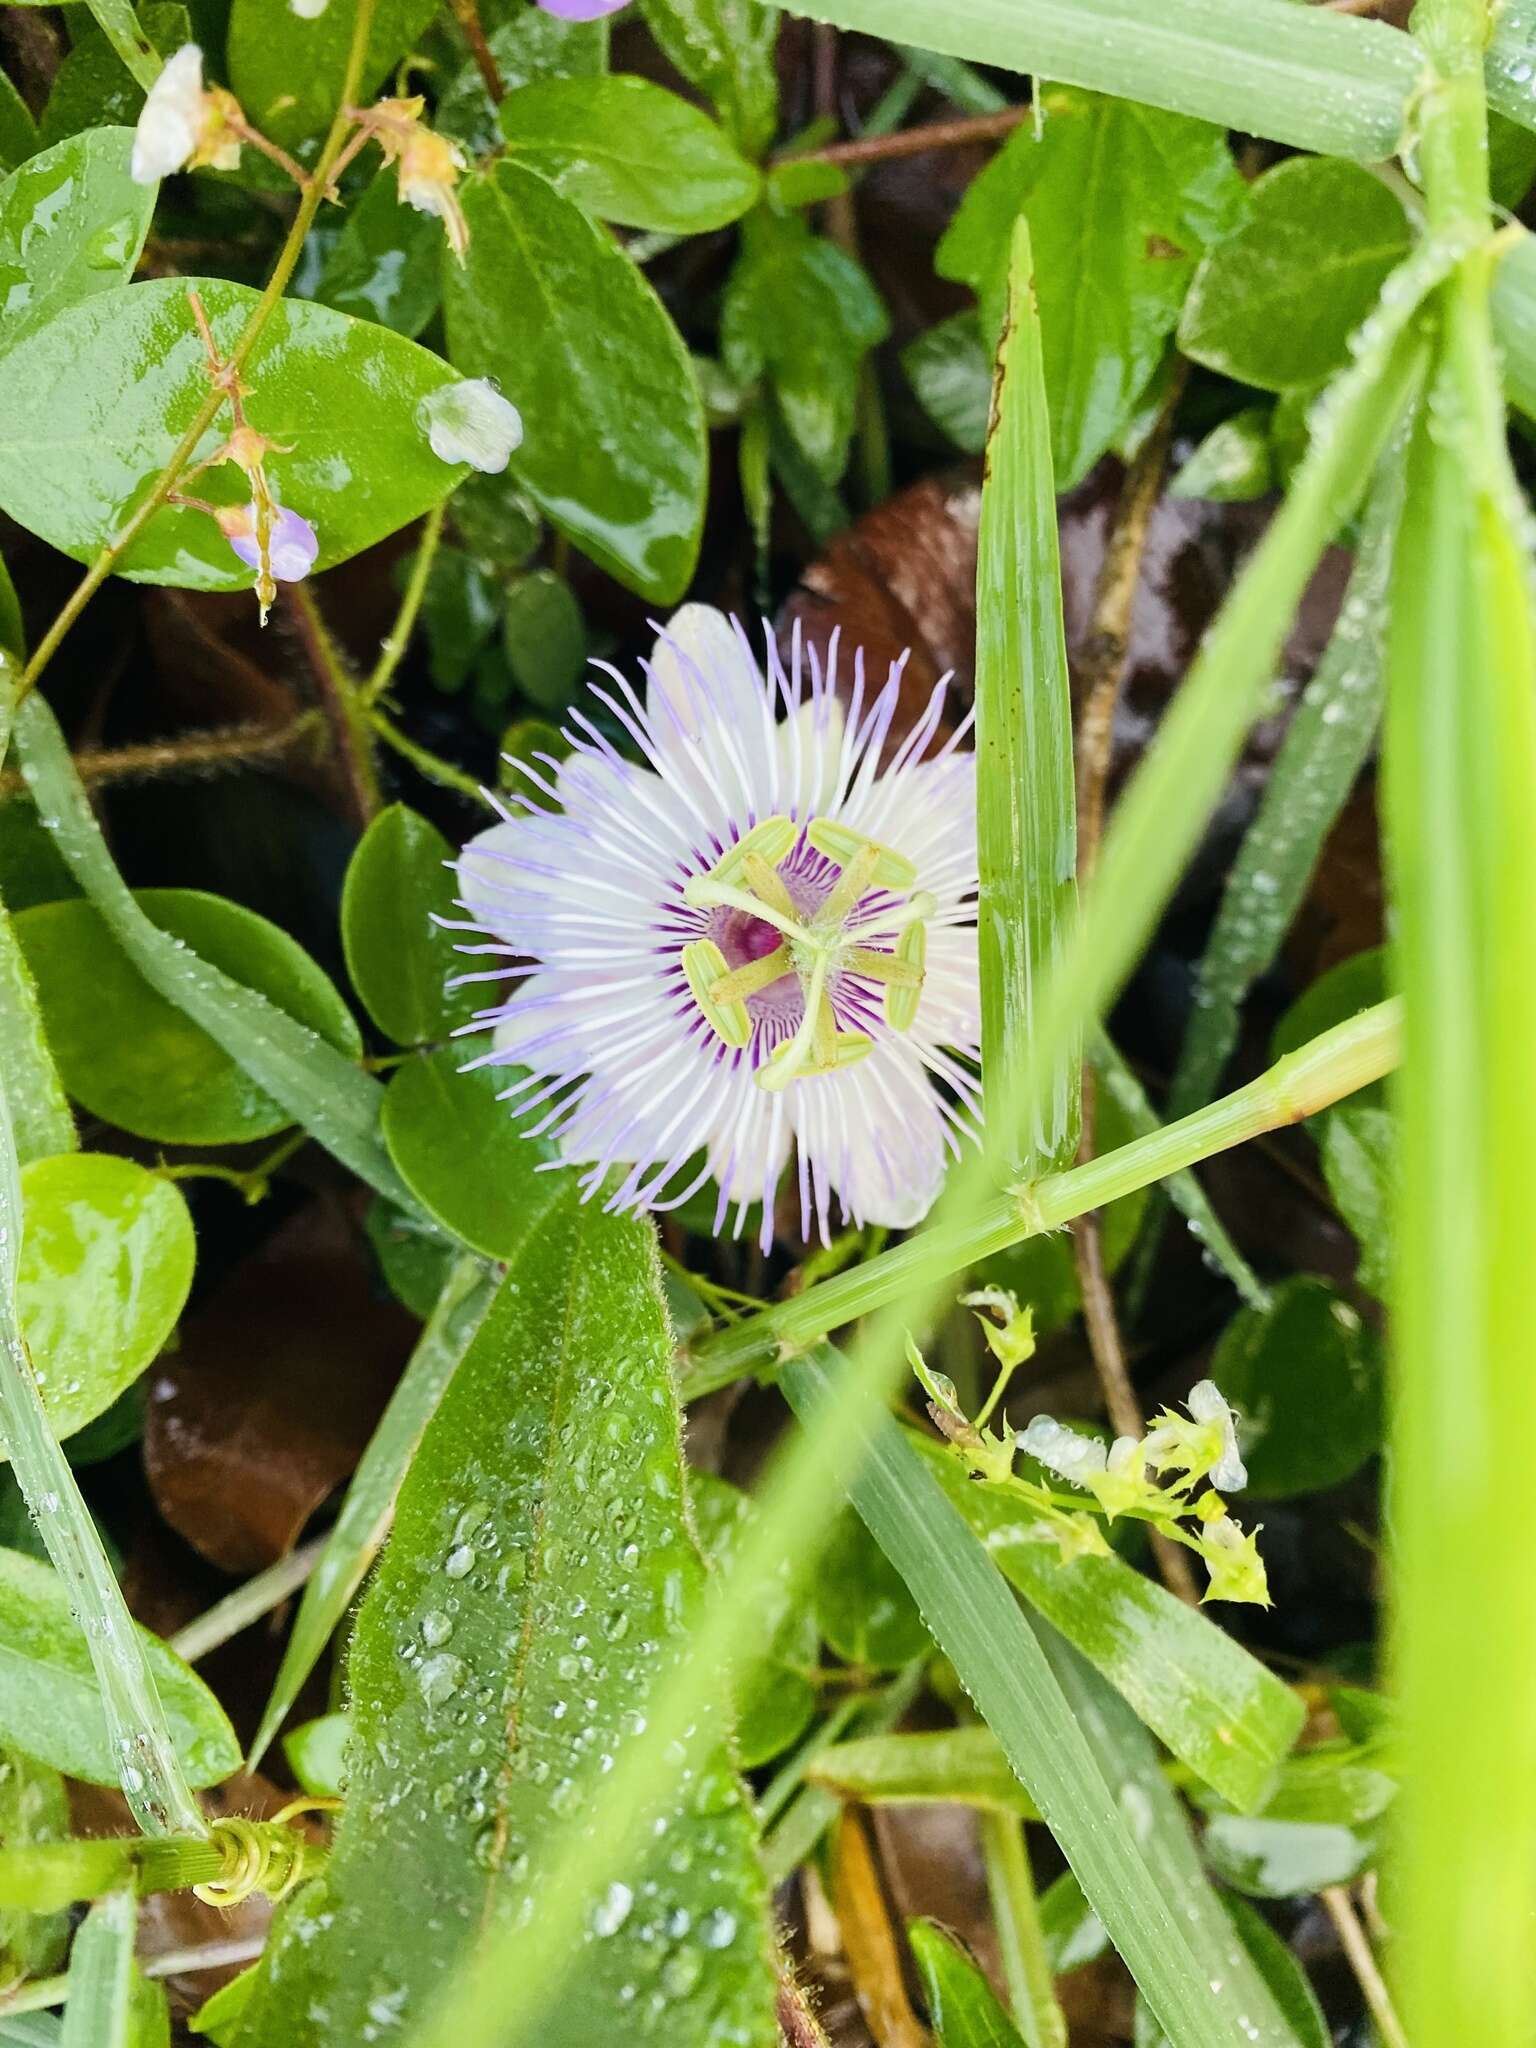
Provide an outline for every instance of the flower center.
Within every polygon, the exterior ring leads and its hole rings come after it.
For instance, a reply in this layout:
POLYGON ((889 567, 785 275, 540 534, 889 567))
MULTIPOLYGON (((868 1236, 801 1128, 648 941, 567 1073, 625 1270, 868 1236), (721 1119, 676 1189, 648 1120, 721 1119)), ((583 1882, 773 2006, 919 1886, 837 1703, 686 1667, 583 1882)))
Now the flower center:
POLYGON ((838 1070, 866 1057, 875 1043, 869 1033, 841 1028, 831 994, 844 972, 882 985, 885 1022, 903 1033, 914 1023, 924 976, 926 921, 937 906, 931 894, 913 889, 917 872, 903 856, 829 820, 817 820, 804 834, 811 847, 839 869, 837 879, 811 905, 792 892, 781 869, 800 837, 800 827, 786 816, 764 820, 726 853, 708 874, 692 878, 682 892, 689 906, 728 912, 716 938, 697 939, 683 949, 682 963, 691 993, 710 1026, 725 1043, 743 1049, 751 1042, 752 1020, 746 1002, 789 974, 799 980, 803 1016, 792 1038, 779 1045, 755 1074, 759 1086, 777 1092, 797 1079, 838 1070), (872 891, 906 896, 906 902, 886 911, 858 913, 872 891))

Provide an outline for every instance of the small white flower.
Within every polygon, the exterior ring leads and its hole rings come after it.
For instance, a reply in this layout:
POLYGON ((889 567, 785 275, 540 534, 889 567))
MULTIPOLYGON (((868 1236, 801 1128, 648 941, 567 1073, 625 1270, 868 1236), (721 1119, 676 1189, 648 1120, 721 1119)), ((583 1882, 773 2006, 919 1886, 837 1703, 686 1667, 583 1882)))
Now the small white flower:
POLYGON ((330 0, 290 0, 290 9, 293 14, 305 20, 313 20, 319 18, 326 10, 330 0))
POLYGON ((186 167, 205 166, 226 170, 238 168, 241 144, 239 134, 229 126, 231 115, 239 120, 239 104, 223 89, 204 89, 202 49, 189 43, 170 56, 148 93, 137 122, 130 162, 131 177, 140 184, 151 184, 186 167))
POLYGON ((528 976, 519 996, 481 1014, 495 1045, 479 1062, 526 1069, 504 1092, 586 1172, 588 1196, 621 1165, 612 1209, 676 1208, 712 1176, 720 1190, 715 1229, 760 1201, 764 1247, 772 1239, 774 1188, 796 1148, 802 1234, 829 1237, 834 1199, 853 1220, 904 1228, 926 1215, 978 1097, 971 1061, 979 1043, 974 757, 953 738, 924 760, 944 712, 942 684, 901 744, 888 748, 903 664, 871 690, 856 659, 846 714, 838 694, 835 642, 824 665, 795 635, 787 665, 766 635, 766 679, 740 626, 698 604, 676 614, 647 662, 648 698, 604 663, 603 724, 576 710, 565 733, 571 757, 520 768, 552 805, 530 800, 468 845, 459 863, 460 898, 493 963, 479 980, 528 976), (626 732, 640 760, 620 754, 603 726, 626 732))
POLYGON ((1186 1403, 1189 1413, 1199 1422, 1219 1431, 1221 1446, 1220 1456, 1210 1469, 1210 1481, 1221 1492, 1242 1490, 1247 1484, 1247 1471, 1239 1449, 1233 1412, 1213 1381, 1204 1379, 1191 1388, 1186 1403))
POLYGON ((466 464, 484 473, 502 472, 523 438, 523 422, 517 409, 486 379, 472 379, 437 388, 420 400, 415 415, 434 453, 447 464, 466 464))
POLYGON ((1017 1437, 1017 1446, 1047 1468, 1074 1485, 1086 1486, 1091 1476, 1105 1472, 1108 1454, 1103 1443, 1068 1428, 1049 1416, 1037 1415, 1017 1437))

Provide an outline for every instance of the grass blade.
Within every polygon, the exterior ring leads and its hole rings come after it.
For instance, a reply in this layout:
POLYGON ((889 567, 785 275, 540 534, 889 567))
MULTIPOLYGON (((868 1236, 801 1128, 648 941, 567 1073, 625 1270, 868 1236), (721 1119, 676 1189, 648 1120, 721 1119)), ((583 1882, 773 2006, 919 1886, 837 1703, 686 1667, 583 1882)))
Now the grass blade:
POLYGON ((131 1889, 111 1892, 92 1906, 76 1938, 70 1962, 68 1998, 61 2036, 61 2048, 131 2048, 134 1995, 133 1947, 137 1920, 137 1901, 131 1889))
POLYGON ((984 1142, 1001 1178, 1031 1180, 1070 1164, 1077 1151, 1081 1098, 1078 1047, 1068 1045, 1027 1097, 1023 1114, 1004 1119, 1000 1111, 1027 1065, 1037 997, 1052 970, 1075 911, 1076 825, 1070 684, 1061 607, 1058 526, 1041 342, 1028 224, 1021 214, 1014 228, 1004 331, 999 349, 980 518, 977 578, 976 745, 984 1142))
POLYGON ((136 83, 147 93, 162 70, 164 61, 145 35, 136 17, 130 0, 88 0, 89 9, 117 55, 136 83))

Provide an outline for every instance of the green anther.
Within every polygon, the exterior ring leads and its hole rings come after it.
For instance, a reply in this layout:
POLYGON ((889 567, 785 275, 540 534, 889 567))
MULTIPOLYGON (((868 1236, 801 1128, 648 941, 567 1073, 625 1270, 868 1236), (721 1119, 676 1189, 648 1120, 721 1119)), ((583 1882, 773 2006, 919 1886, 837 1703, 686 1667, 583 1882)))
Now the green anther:
POLYGON ((800 829, 790 817, 779 815, 762 821, 728 849, 711 871, 708 879, 720 883, 733 884, 739 881, 746 857, 749 853, 757 855, 773 867, 788 853, 800 829))
MULTIPOLYGON (((817 819, 808 829, 806 837, 816 850, 846 868, 860 850, 875 843, 850 828, 827 819, 817 819)), ((914 863, 887 847, 875 846, 879 857, 871 878, 872 884, 900 892, 909 891, 918 876, 914 863)))
POLYGON ((724 1043, 735 1048, 745 1048, 751 1039, 751 1019, 743 1001, 716 1002, 709 991, 728 974, 727 963, 718 945, 710 939, 700 939, 683 947, 681 960, 691 994, 710 1027, 724 1043))
POLYGON ((885 987, 883 999, 884 1016, 893 1030, 904 1033, 913 1027, 921 997, 926 959, 926 924, 916 919, 901 932, 896 949, 897 960, 914 969, 917 977, 915 983, 893 981, 885 987))

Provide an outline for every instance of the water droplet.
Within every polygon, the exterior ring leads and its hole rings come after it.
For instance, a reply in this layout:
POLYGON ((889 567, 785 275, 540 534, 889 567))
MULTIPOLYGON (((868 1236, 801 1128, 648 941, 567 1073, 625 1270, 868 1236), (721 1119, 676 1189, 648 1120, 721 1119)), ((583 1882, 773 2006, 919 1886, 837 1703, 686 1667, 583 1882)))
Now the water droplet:
POLYGON ((444 1570, 447 1576, 456 1580, 466 1577, 476 1563, 476 1550, 470 1545, 466 1543, 457 1545, 448 1555, 444 1564, 444 1570))
POLYGON ((467 1667, 463 1659, 446 1653, 425 1660, 417 1674, 417 1680, 424 1700, 429 1708, 442 1705, 459 1690, 467 1674, 467 1667))
POLYGON ((430 1610, 422 1616, 419 1627, 422 1638, 430 1648, 439 1648, 447 1642, 452 1632, 453 1623, 449 1615, 441 1610, 430 1610))
POLYGON ((628 1917, 633 1903, 633 1893, 629 1887, 619 1882, 613 1882, 592 1915, 592 1930, 602 1938, 616 1934, 628 1917))

